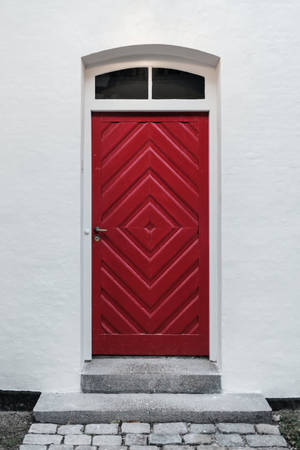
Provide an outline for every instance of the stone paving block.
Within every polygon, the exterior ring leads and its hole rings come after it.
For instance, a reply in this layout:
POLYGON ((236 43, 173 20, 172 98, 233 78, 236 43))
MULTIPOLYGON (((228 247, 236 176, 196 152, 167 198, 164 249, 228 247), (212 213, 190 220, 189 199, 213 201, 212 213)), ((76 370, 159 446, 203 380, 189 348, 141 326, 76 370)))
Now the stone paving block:
POLYGON ((147 446, 147 445, 145 446, 132 446, 131 445, 130 450, 159 450, 159 447, 152 445, 147 446))
POLYGON ((286 447, 287 443, 283 436, 279 435, 248 435, 250 436, 246 436, 246 440, 249 446, 252 447, 286 447))
POLYGON ((85 433, 90 434, 102 434, 113 435, 118 434, 118 429, 119 425, 117 423, 113 423, 111 424, 87 424, 85 428, 85 433))
POLYGON ((143 434, 127 434, 125 437, 125 445, 130 445, 128 446, 135 445, 141 445, 143 446, 147 444, 147 436, 143 434))
POLYGON ((216 429, 215 425, 211 424, 191 424, 190 427, 191 432, 194 433, 211 434, 215 433, 216 429))
POLYGON ((47 447, 43 445, 21 445, 19 448, 19 450, 47 450, 47 447))
MULTIPOLYGON (((195 447, 194 446, 186 445, 164 445, 163 448, 163 450, 194 450, 195 447)), ((215 447, 214 446, 214 450, 220 450, 215 447)), ((205 448, 206 450, 206 447, 205 448)))
POLYGON ((99 445, 101 446, 97 447, 97 450, 127 450, 128 448, 127 446, 111 445, 99 445))
MULTIPOLYGON (((200 445, 195 448, 198 450, 225 450, 225 447, 220 446, 216 447, 216 445, 206 445, 202 446, 200 445)), ((236 447, 234 447, 234 450, 238 450, 238 448, 236 447)), ((244 450, 244 448, 242 449, 244 450)))
POLYGON ((213 440, 212 436, 210 435, 205 434, 189 433, 190 434, 185 434, 183 437, 184 443, 189 444, 202 444, 200 445, 208 444, 212 444, 213 440))
POLYGON ((57 433, 63 435, 67 435, 72 434, 77 435, 82 433, 83 431, 83 425, 62 425, 58 427, 57 433))
POLYGON ((278 425, 264 424, 257 424, 256 427, 257 432, 260 434, 276 435, 280 435, 279 427, 278 425))
MULTIPOLYGON (((283 449, 282 447, 255 447, 255 450, 285 450, 286 448, 283 449)), ((243 450, 251 449, 253 450, 253 448, 251 447, 244 447, 243 450)), ((214 450, 218 450, 220 449, 216 449, 214 450)), ((238 449, 233 449, 236 450, 238 449)))
POLYGON ((30 426, 29 433, 44 434, 55 434, 57 429, 57 425, 56 424, 44 423, 34 423, 30 426))
POLYGON ((182 439, 180 435, 178 434, 161 434, 151 433, 149 437, 149 444, 158 444, 162 445, 171 444, 180 444, 182 443, 182 439))
POLYGON ((183 434, 188 432, 187 424, 182 422, 174 422, 172 423, 157 423, 153 425, 153 433, 156 434, 183 434))
POLYGON ((218 430, 223 433, 231 433, 246 434, 250 434, 255 433, 255 429, 253 425, 252 424, 240 423, 218 423, 217 426, 218 430))
POLYGON ((76 450, 97 450, 95 446, 88 446, 82 445, 84 446, 78 446, 77 445, 76 450))
MULTIPOLYGON (((228 447, 227 450, 251 450, 251 447, 245 446, 243 447, 228 447)), ((216 449, 215 447, 215 450, 219 450, 220 448, 221 447, 217 447, 216 449)), ((225 450, 224 446, 223 449, 225 450)), ((256 448, 255 450, 257 450, 256 448)))
POLYGON ((122 442, 122 437, 119 435, 98 435, 100 436, 95 436, 93 439, 93 445, 104 446, 121 446, 122 442))
POLYGON ((91 443, 91 439, 92 439, 90 435, 78 434, 67 434, 69 435, 65 435, 64 442, 65 444, 72 445, 90 445, 91 443))
POLYGON ((136 434, 150 433, 150 424, 148 423, 139 423, 130 422, 126 423, 122 423, 121 429, 122 433, 138 433, 136 434))
POLYGON ((50 445, 49 450, 72 450, 74 449, 73 445, 67 445, 61 444, 63 445, 50 445))
POLYGON ((245 445, 241 436, 237 434, 223 434, 217 433, 216 436, 216 440, 219 445, 229 447, 242 447, 245 445))
POLYGON ((62 436, 56 435, 36 434, 28 434, 24 436, 23 444, 41 445, 58 444, 62 443, 62 436))

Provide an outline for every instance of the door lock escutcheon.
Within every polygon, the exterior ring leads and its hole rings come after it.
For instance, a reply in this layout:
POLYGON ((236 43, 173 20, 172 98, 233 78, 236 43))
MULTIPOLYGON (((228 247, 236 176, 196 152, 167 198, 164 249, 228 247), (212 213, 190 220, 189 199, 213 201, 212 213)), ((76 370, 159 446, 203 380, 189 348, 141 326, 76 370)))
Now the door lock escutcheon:
POLYGON ((94 240, 95 242, 99 242, 101 239, 99 234, 104 233, 108 231, 107 229, 101 228, 97 226, 95 227, 94 228, 94 234, 95 232, 94 240))

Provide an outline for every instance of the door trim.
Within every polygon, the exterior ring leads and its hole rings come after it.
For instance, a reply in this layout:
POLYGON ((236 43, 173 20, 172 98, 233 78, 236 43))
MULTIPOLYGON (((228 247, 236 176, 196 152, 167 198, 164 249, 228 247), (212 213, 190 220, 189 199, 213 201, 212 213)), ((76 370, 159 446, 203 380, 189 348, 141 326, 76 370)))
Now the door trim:
POLYGON ((209 116, 209 253, 209 287, 210 291, 209 308, 210 312, 209 323, 209 359, 221 363, 221 197, 220 193, 221 181, 221 162, 219 142, 220 124, 217 107, 218 103, 218 82, 219 68, 204 66, 173 57, 163 59, 150 57, 146 60, 128 58, 119 62, 107 63, 85 68, 83 65, 82 84, 83 89, 82 114, 82 152, 81 169, 82 173, 81 182, 81 301, 81 349, 82 361, 87 361, 92 359, 91 294, 91 188, 91 120, 92 112, 131 112, 142 113, 152 112, 156 113, 167 112, 208 112, 209 116), (206 98, 198 100, 94 100, 94 77, 99 74, 131 67, 146 66, 153 67, 167 67, 195 73, 204 76, 206 80, 206 98))

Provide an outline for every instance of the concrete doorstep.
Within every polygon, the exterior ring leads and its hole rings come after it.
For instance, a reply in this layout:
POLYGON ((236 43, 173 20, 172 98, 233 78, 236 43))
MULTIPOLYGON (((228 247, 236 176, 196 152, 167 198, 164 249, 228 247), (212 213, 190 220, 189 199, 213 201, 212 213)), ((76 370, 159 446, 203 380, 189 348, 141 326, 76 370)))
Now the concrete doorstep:
POLYGON ((143 422, 160 422, 181 421, 199 423, 232 422, 270 423, 272 419, 270 407, 262 395, 256 394, 145 394, 141 393, 129 394, 66 393, 60 394, 50 393, 41 395, 34 409, 35 420, 39 422, 52 422, 60 424, 67 423, 81 424, 96 423, 106 423, 117 420, 126 421, 136 420, 143 422))
POLYGON ((81 386, 83 392, 114 393, 217 393, 221 391, 221 375, 218 370, 216 364, 203 357, 102 357, 95 357, 89 362, 85 363, 83 369, 81 377, 81 386))

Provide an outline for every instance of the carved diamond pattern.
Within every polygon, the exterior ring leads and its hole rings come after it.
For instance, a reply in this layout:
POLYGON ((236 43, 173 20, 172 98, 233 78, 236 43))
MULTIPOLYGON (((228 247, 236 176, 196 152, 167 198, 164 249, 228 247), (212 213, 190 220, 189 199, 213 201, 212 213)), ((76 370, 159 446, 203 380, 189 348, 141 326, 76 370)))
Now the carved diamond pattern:
POLYGON ((93 324, 100 350, 95 353, 114 353, 115 336, 125 336, 116 347, 115 353, 126 354, 126 344, 130 347, 129 354, 176 354, 171 340, 163 351, 147 340, 147 350, 132 348, 130 335, 163 336, 167 335, 190 336, 201 334, 201 323, 207 320, 207 307, 200 302, 207 302, 208 284, 204 269, 209 259, 198 260, 200 254, 206 255, 206 241, 202 244, 198 234, 200 208, 202 200, 199 182, 201 172, 206 173, 201 167, 199 157, 199 119, 189 121, 188 115, 184 122, 174 120, 164 122, 152 121, 148 118, 144 121, 126 121, 126 117, 113 125, 99 118, 96 125, 99 132, 99 141, 95 141, 95 165, 93 183, 93 220, 109 230, 97 245, 93 242, 93 324), (206 315, 202 317, 202 309, 206 315))
POLYGON ((141 249, 145 249, 149 252, 151 252, 156 248, 160 246, 163 241, 178 229, 178 226, 169 219, 166 214, 161 212, 159 206, 154 204, 150 197, 141 210, 130 219, 124 227, 127 232, 127 235, 133 237, 139 244, 141 249))
POLYGON ((154 226, 150 220, 145 227, 145 229, 149 231, 150 232, 155 229, 155 224, 154 226))

